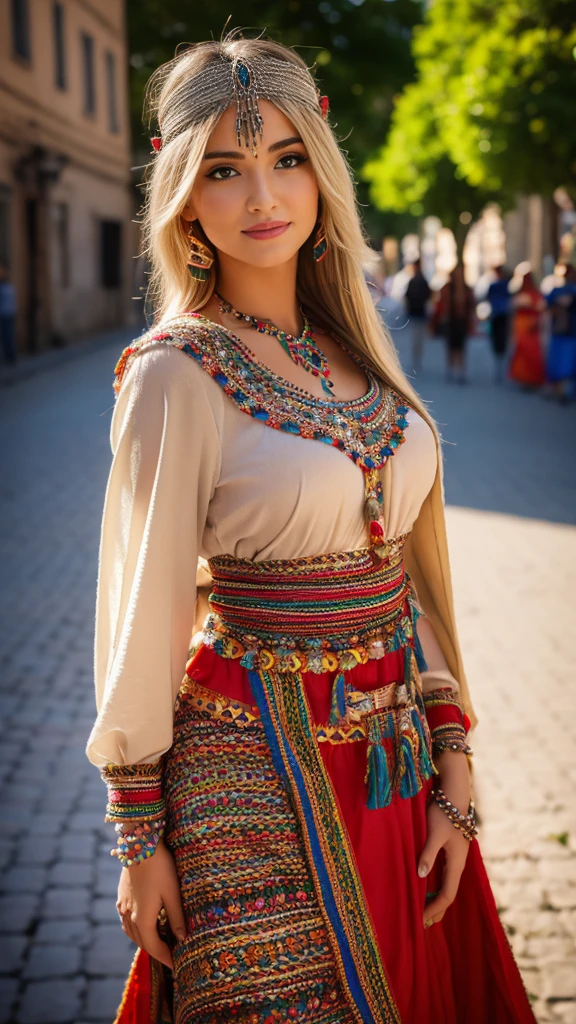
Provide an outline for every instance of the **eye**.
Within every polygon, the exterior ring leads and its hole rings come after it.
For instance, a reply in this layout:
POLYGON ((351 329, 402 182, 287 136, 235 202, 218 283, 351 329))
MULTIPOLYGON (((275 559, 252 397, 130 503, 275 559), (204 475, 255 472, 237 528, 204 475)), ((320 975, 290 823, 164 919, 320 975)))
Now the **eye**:
POLYGON ((282 169, 291 169, 307 161, 309 158, 297 153, 290 153, 282 156, 279 160, 276 166, 280 165, 282 169), (292 161, 292 163, 283 163, 286 161, 292 161))
POLYGON ((212 169, 206 176, 215 180, 228 180, 232 177, 237 175, 238 173, 234 167, 228 165, 224 165, 212 169))

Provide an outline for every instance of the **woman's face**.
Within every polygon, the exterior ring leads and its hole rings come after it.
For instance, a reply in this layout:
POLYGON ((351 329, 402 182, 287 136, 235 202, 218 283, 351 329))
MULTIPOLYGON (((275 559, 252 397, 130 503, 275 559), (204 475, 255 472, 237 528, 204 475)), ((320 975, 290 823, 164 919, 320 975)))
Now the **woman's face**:
POLYGON ((263 139, 259 138, 255 157, 245 145, 238 146, 235 128, 236 111, 234 105, 226 110, 211 135, 188 205, 183 212, 185 221, 198 220, 211 244, 221 253, 247 264, 264 268, 277 266, 291 260, 312 232, 318 217, 318 186, 307 151, 292 123, 270 101, 260 100, 259 105, 263 120, 263 139))

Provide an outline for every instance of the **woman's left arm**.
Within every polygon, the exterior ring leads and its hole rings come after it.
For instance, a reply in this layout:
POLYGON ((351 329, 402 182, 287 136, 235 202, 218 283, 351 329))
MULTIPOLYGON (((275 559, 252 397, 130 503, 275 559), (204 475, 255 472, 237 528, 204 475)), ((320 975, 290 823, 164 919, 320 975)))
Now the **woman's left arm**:
MULTIPOLYGON (((466 738, 468 722, 459 703, 458 683, 449 671, 444 656, 429 620, 422 616, 418 619, 417 633, 429 669, 422 674, 424 700, 432 738, 434 762, 439 772, 439 786, 449 801, 465 816, 468 812, 471 796, 471 778, 467 755, 470 751, 466 738)), ((430 872, 440 851, 444 849, 445 867, 440 890, 425 908, 424 923, 426 927, 439 922, 455 898, 468 853, 469 841, 452 823, 436 801, 432 799, 427 814, 428 832, 426 842, 418 863, 418 875, 425 878, 430 872)))

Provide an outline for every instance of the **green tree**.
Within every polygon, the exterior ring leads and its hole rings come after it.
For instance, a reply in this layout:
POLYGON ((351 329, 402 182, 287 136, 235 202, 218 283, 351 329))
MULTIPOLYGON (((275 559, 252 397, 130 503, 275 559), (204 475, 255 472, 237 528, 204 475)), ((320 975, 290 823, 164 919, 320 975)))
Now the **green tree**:
MULTIPOLYGON (((243 26, 246 35, 256 35, 264 30, 275 39, 295 48, 310 66, 316 65, 315 72, 321 88, 330 98, 332 120, 357 173, 387 130, 395 94, 415 75, 410 43, 413 27, 422 21, 422 0, 395 0, 394 4, 379 0, 335 0, 320 2, 301 0, 198 0, 192 5, 189 0, 128 0, 127 11, 130 54, 130 91, 135 149, 141 153, 149 149, 147 132, 142 128, 141 115, 145 82, 156 67, 173 56, 178 42, 219 38, 229 17, 228 28, 243 26)), ((384 217, 368 209, 368 186, 359 182, 359 199, 364 204, 368 228, 377 236, 383 231, 384 217)))
POLYGON ((575 195, 576 155, 576 123, 572 111, 576 82, 576 3, 572 0, 434 0, 423 25, 414 31, 413 51, 417 72, 416 81, 405 88, 396 104, 388 137, 382 149, 364 165, 363 175, 371 184, 370 195, 378 208, 436 214, 452 227, 464 210, 476 215, 488 199, 498 200, 505 208, 513 203, 517 194, 536 192, 549 197, 561 184, 575 195))

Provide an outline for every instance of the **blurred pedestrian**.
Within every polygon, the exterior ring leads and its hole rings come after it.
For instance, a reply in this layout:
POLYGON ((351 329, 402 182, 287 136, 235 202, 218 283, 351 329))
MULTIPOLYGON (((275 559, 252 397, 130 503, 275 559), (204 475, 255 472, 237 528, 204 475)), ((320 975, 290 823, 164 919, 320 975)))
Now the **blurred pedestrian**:
POLYGON ((529 264, 521 264, 517 269, 510 285, 513 314, 513 350, 509 368, 509 379, 526 387, 539 388, 544 383, 545 377, 542 336, 542 314, 546 304, 534 280, 529 264))
POLYGON ((545 297, 550 311, 550 325, 551 335, 547 359, 546 374, 548 382, 552 385, 553 393, 560 401, 567 401, 574 396, 576 380, 576 270, 573 265, 567 264, 563 272, 564 283, 554 289, 545 297))
POLYGON ((473 291, 466 283, 463 264, 459 263, 452 271, 448 281, 442 288, 439 294, 432 320, 432 326, 435 333, 440 333, 445 337, 447 350, 447 382, 467 383, 465 371, 465 348, 467 339, 473 330, 475 303, 473 291))
POLYGON ((495 361, 495 379, 497 383, 502 382, 504 378, 504 372, 505 358, 508 342, 510 303, 509 277, 504 266, 499 266, 494 269, 497 278, 489 286, 487 298, 491 308, 490 315, 490 332, 492 348, 495 361))
POLYGON ((419 374, 422 368, 423 350, 427 327, 427 304, 431 295, 431 288, 422 272, 420 259, 416 259, 413 264, 413 275, 409 281, 405 295, 406 308, 410 323, 412 354, 412 369, 419 374))
POLYGON ((15 330, 16 298, 14 286, 10 280, 7 265, 0 263, 0 345, 4 363, 11 364, 16 363, 15 340, 15 330))

